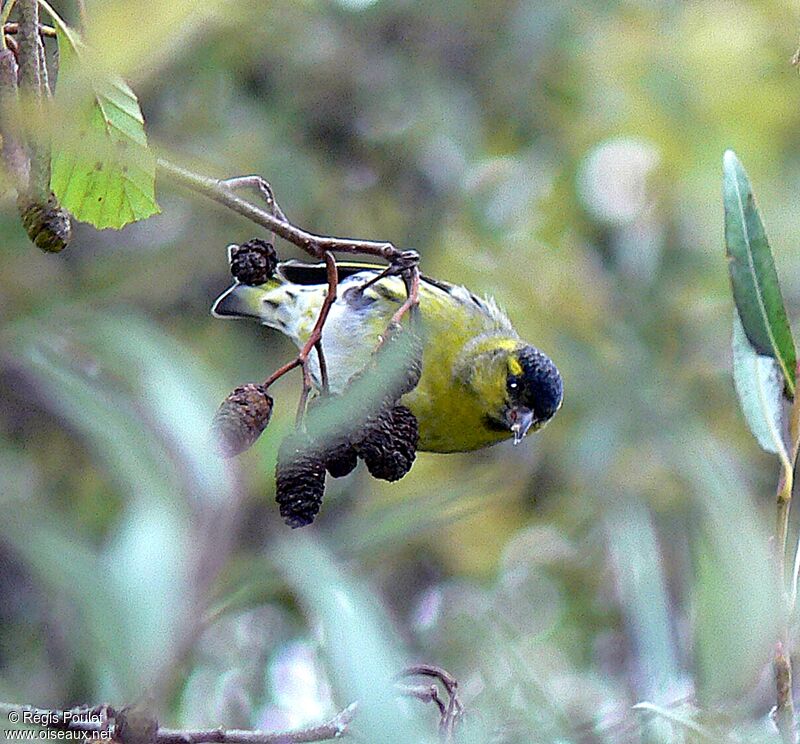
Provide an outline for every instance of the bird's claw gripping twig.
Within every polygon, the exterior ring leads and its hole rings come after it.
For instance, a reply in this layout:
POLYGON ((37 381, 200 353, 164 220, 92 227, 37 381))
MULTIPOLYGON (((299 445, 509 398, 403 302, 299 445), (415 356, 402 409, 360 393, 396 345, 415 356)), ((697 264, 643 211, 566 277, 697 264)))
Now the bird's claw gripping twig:
POLYGON ((409 250, 402 250, 399 255, 391 261, 391 267, 395 273, 400 273, 416 267, 419 265, 420 259, 420 254, 415 250, 409 250))

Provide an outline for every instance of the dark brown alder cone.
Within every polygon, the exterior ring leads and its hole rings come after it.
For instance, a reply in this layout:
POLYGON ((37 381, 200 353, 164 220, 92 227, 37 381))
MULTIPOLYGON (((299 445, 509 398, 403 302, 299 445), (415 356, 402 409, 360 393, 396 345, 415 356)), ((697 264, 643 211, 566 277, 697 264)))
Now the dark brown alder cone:
POLYGON ((346 439, 328 448, 324 453, 324 459, 325 467, 332 477, 337 478, 343 477, 347 475, 355 469, 357 465, 357 453, 351 442, 346 439))
POLYGON ((223 457, 228 458, 238 455, 248 449, 258 438, 269 423, 273 406, 273 400, 264 387, 254 383, 249 383, 237 388, 228 395, 218 409, 212 422, 212 433, 218 453, 223 457))
POLYGON ((157 740, 157 735, 159 728, 159 724, 156 718, 143 709, 135 707, 127 707, 116 713, 114 720, 114 741, 120 744, 154 744, 157 740))
POLYGON ((57 253, 64 249, 71 239, 71 223, 69 213, 60 206, 52 192, 44 204, 24 193, 17 198, 17 204, 22 223, 31 241, 38 247, 46 252, 57 253))
POLYGON ((354 411, 358 411, 339 440, 329 445, 321 456, 333 478, 349 474, 356 467, 358 455, 364 460, 370 473, 377 478, 393 481, 403 477, 411 467, 415 458, 418 441, 418 427, 416 419, 408 408, 396 405, 398 400, 418 385, 422 370, 422 340, 416 332, 394 323, 387 331, 383 341, 367 368, 353 376, 343 397, 352 401, 354 411), (366 380, 378 387, 379 395, 371 404, 365 405, 360 397, 359 385, 366 380))
POLYGON ((265 240, 254 238, 238 246, 230 248, 230 269, 232 276, 243 284, 252 285, 260 285, 266 283, 273 275, 278 262, 277 255, 273 245, 265 240))
MULTIPOLYGON (((361 430, 363 423, 357 417, 337 425, 337 431, 321 438, 314 436, 314 445, 331 476, 337 478, 344 477, 354 470, 357 465, 357 455, 351 441, 352 436, 361 430)), ((308 411, 311 415, 309 422, 313 429, 317 423, 328 432, 332 426, 333 422, 331 417, 335 416, 337 421, 341 418, 341 414, 337 415, 330 410, 341 405, 341 397, 334 394, 325 394, 309 400, 308 411)))
POLYGON ((283 442, 279 450, 276 466, 276 497, 281 515, 288 527, 297 528, 311 524, 320 509, 324 493, 325 483, 325 465, 317 453, 309 449, 310 439, 300 434, 289 435, 283 442))
POLYGON ((385 410, 368 422, 363 437, 356 445, 356 451, 364 461, 371 475, 376 478, 391 481, 399 480, 410 470, 415 458, 419 436, 418 423, 412 412, 404 406, 397 405, 385 410))

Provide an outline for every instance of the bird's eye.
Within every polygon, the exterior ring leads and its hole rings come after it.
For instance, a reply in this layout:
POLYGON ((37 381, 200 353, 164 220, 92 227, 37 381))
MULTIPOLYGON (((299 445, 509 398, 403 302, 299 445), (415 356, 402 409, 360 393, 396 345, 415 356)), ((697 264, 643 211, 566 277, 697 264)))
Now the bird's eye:
POLYGON ((514 391, 518 389, 519 387, 519 383, 517 380, 513 379, 508 381, 508 389, 514 391))

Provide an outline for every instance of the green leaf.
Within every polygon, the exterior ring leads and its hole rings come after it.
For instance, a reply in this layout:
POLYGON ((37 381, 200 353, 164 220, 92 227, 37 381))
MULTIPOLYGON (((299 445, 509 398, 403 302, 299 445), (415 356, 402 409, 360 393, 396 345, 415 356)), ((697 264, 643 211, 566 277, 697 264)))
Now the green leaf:
POLYGON ((95 65, 84 60, 86 51, 74 34, 58 28, 60 67, 56 98, 56 120, 65 125, 52 134, 51 188, 62 204, 79 220, 88 222, 98 228, 120 228, 129 223, 144 219, 160 211, 155 199, 155 158, 148 148, 143 119, 136 96, 124 81, 113 76, 97 74, 95 65))
POLYGON ((782 398, 783 385, 780 367, 773 357, 759 354, 749 341, 737 312, 734 312, 732 342, 734 383, 745 418, 751 431, 763 449, 768 452, 781 455, 783 459, 788 459, 782 436, 784 421, 782 398))
POLYGON ((333 555, 319 542, 306 535, 293 534, 289 537, 285 531, 282 537, 271 540, 270 556, 315 624, 322 629, 323 650, 332 671, 336 697, 343 701, 359 701, 359 714, 353 726, 354 738, 365 741, 378 741, 388 744, 402 744, 410 741, 427 744, 435 737, 427 735, 426 712, 414 705, 402 709, 397 705, 393 681, 396 675, 406 664, 398 638, 387 615, 363 581, 359 582, 341 569, 333 555))
POLYGON ((723 194, 725 214, 725 241, 734 300, 744 331, 757 354, 774 358, 780 367, 788 392, 793 398, 795 389, 796 361, 795 346, 783 301, 771 251, 746 172, 734 153, 730 150, 725 153, 723 161, 723 194))
POLYGON ((737 699, 761 673, 781 623, 782 596, 769 539, 772 522, 749 494, 738 463, 708 428, 692 425, 668 444, 667 456, 673 467, 680 467, 685 474, 693 506, 688 539, 692 560, 695 676, 699 700, 710 701, 737 699))

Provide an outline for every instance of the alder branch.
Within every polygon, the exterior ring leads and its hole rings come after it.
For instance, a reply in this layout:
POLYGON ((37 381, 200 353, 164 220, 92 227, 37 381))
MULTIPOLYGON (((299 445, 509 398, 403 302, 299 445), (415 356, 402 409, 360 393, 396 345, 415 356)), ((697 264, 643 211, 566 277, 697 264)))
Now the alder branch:
POLYGON ((355 702, 343 710, 328 722, 319 726, 298 731, 282 733, 270 733, 259 731, 214 729, 210 730, 179 730, 159 729, 155 744, 299 744, 305 742, 319 742, 340 738, 346 734, 356 711, 355 702))
POLYGON ((257 176, 223 180, 198 174, 168 161, 160 157, 156 163, 160 171, 175 182, 207 197, 247 218, 300 248, 315 258, 322 260, 326 252, 368 255, 386 260, 398 268, 410 268, 418 263, 419 257, 416 251, 402 251, 389 242, 325 236, 311 233, 298 227, 285 218, 257 206, 235 193, 235 188, 245 181, 260 181, 269 188, 267 182, 257 176))
MULTIPOLYGON (((42 42, 40 35, 39 8, 37 0, 19 0, 16 4, 18 19, 17 33, 19 74, 19 89, 23 102, 28 108, 25 114, 40 119, 44 116, 44 103, 49 93, 47 78, 47 70, 42 42)), ((41 135, 35 135, 29 132, 26 141, 30 165, 30 175, 28 185, 29 196, 39 203, 46 202, 50 194, 50 152, 49 143, 43 142, 41 135)))
POLYGON ((99 733, 108 732, 114 741, 124 744, 181 744, 298 744, 327 741, 339 738, 347 734, 349 726, 355 715, 357 707, 355 703, 342 710, 329 721, 318 726, 290 732, 268 732, 256 730, 228 730, 221 728, 202 730, 179 730, 160 727, 155 719, 140 710, 124 709, 117 711, 112 706, 81 707, 64 710, 51 710, 0 703, 0 714, 13 723, 13 715, 18 715, 20 726, 36 725, 44 729, 59 731, 71 731, 85 733, 90 740, 99 733))
MULTIPOLYGON (((119 744, 297 744, 328 741, 346 736, 357 711, 358 703, 352 703, 327 722, 317 726, 289 732, 273 732, 219 728, 207 729, 170 729, 161 727, 156 719, 143 708, 135 706, 116 709, 110 705, 80 706, 68 709, 44 709, 31 706, 0 703, 0 716, 13 725, 32 726, 55 731, 68 731, 85 734, 87 739, 111 738, 119 744)), ((457 681, 446 670, 430 665, 415 665, 401 672, 398 679, 419 676, 433 678, 443 686, 449 698, 446 703, 442 698, 436 685, 411 685, 397 684, 398 694, 436 705, 440 713, 439 736, 445 744, 452 742, 456 724, 462 719, 464 709, 457 695, 457 681)))

